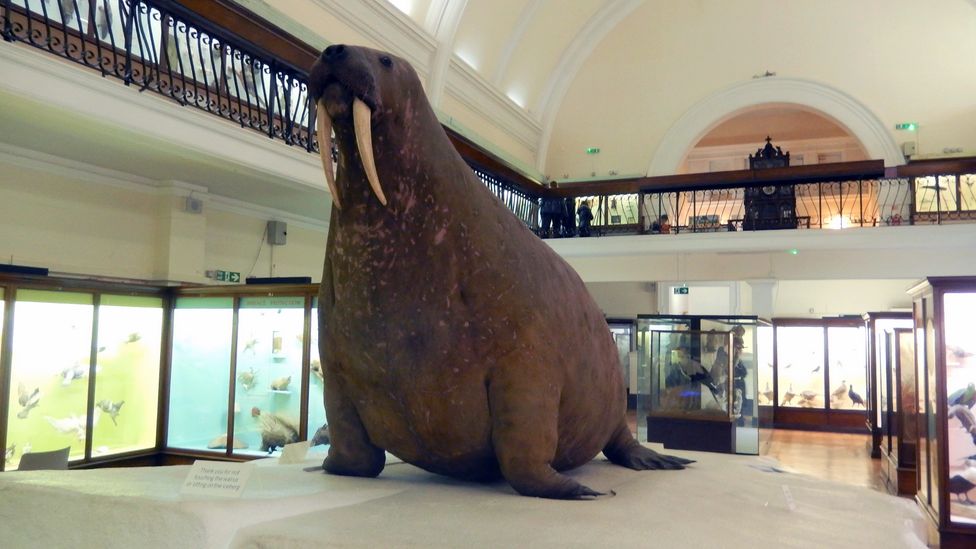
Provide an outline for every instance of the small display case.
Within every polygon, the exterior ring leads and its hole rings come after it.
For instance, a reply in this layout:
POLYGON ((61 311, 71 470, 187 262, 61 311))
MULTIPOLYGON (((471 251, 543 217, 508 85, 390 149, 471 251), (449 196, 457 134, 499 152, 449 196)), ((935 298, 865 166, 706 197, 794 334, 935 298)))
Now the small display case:
POLYGON ((759 379, 757 365, 771 349, 760 350, 759 330, 768 327, 768 323, 756 317, 663 316, 639 316, 637 324, 638 336, 637 409, 639 434, 649 441, 663 443, 666 448, 749 454, 758 454, 760 445, 760 420, 757 406, 759 379))
POLYGON ((881 380, 882 389, 881 411, 884 418, 882 425, 883 436, 880 449, 882 479, 890 493, 905 496, 913 496, 917 490, 916 474, 917 430, 917 393, 914 358, 914 335, 910 328, 886 329, 882 335, 885 342, 885 361, 888 366, 882 373, 881 380))
POLYGON ((937 277, 925 279, 908 291, 913 299, 913 314, 915 330, 915 360, 918 391, 918 489, 916 498, 930 520, 930 543, 949 549, 976 546, 976 420, 973 409, 976 402, 976 277, 937 277))
POLYGON ((867 406, 867 420, 866 425, 871 435, 868 450, 872 458, 881 458, 883 439, 890 436, 887 413, 891 382, 888 378, 891 374, 895 358, 891 355, 889 347, 890 331, 896 328, 912 328, 911 312, 901 312, 889 311, 887 312, 870 312, 863 315, 866 335, 868 375, 867 373, 865 402, 867 406))
POLYGON ((775 395, 773 415, 775 427, 846 432, 864 432, 866 419, 865 390, 867 377, 864 326, 861 317, 840 317, 819 319, 774 319, 775 347, 773 384, 775 395))

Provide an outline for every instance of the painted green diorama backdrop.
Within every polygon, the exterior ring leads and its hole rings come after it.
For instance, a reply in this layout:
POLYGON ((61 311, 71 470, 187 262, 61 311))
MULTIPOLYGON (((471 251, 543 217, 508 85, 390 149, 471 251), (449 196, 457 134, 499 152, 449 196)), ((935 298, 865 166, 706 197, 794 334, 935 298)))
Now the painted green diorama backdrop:
MULTIPOLYGON (((19 290, 14 308, 10 395, 7 431, 7 449, 14 448, 5 470, 15 469, 25 451, 49 451, 71 446, 70 459, 83 459, 89 383, 91 344, 94 308, 92 294, 33 290, 19 290), (22 394, 37 404, 28 410, 20 402, 22 394)), ((97 340, 95 403, 102 401, 108 411, 121 402, 114 423, 109 412, 95 406, 92 456, 102 456, 154 447, 155 442, 163 304, 161 298, 102 295, 100 303, 97 340)))

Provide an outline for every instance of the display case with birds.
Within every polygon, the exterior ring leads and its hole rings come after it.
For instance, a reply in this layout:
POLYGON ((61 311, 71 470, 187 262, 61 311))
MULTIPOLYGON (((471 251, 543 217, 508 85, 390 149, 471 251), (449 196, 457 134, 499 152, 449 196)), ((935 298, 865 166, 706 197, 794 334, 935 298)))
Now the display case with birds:
POLYGON ((803 390, 799 395, 801 398, 797 405, 803 407, 808 408, 817 407, 816 399, 820 394, 816 392, 811 390, 803 390))
POLYGON ((846 380, 842 380, 840 385, 832 391, 831 396, 831 403, 839 402, 848 396, 848 388, 846 380))
POLYGON ((766 404, 772 404, 774 401, 774 392, 771 387, 767 380, 764 390, 760 393, 764 400, 766 404))

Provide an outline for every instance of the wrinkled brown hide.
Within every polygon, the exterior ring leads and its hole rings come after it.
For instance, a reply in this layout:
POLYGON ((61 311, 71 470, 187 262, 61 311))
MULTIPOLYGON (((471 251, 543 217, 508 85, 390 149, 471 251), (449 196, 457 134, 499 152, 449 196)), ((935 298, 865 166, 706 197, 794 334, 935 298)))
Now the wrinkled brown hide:
POLYGON ((384 466, 384 450, 429 471, 466 479, 491 479, 500 473, 522 494, 575 499, 599 494, 556 472, 582 465, 603 450, 612 461, 635 468, 681 468, 682 459, 658 455, 637 445, 625 424, 625 392, 606 321, 575 271, 501 204, 475 176, 453 148, 426 99, 418 77, 408 63, 390 54, 359 47, 331 46, 317 61, 310 74, 310 94, 331 116, 339 152, 336 186, 342 209, 333 206, 320 297, 321 360, 324 367, 326 408, 332 443, 323 469, 336 474, 376 476, 384 466), (375 166, 388 203, 383 207, 367 182, 356 145, 351 114, 354 97, 370 107, 375 166))

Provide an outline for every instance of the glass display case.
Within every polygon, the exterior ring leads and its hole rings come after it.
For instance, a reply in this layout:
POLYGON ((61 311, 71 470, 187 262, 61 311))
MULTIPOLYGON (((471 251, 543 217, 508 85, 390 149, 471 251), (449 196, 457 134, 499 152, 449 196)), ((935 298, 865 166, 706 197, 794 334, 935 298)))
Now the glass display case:
POLYGON ((287 444, 313 438, 317 429, 325 424, 323 385, 318 355, 317 314, 313 306, 314 285, 295 286, 228 286, 177 290, 173 316, 169 404, 166 449, 191 453, 218 452, 228 456, 255 457, 272 454, 287 444))
POLYGON ((863 322, 858 316, 820 319, 774 319, 775 354, 773 387, 776 395, 773 405, 774 424, 779 427, 859 432, 865 429, 866 348, 863 322))
POLYGON ((868 450, 872 458, 881 458, 882 440, 888 436, 887 414, 883 411, 888 409, 888 398, 890 381, 885 379, 892 370, 894 357, 889 352, 890 331, 896 328, 908 328, 912 327, 911 312, 870 312, 863 315, 866 334, 868 372, 866 382, 865 401, 867 408, 867 427, 871 434, 868 450))
POLYGON ((635 324, 633 320, 623 319, 606 319, 616 348, 621 371, 626 389, 628 402, 628 410, 634 409, 636 405, 636 364, 631 364, 635 348, 635 324))
POLYGON ((21 458, 28 453, 69 448, 69 462, 80 463, 156 449, 157 445, 160 369, 165 301, 159 289, 149 289, 136 293, 104 293, 101 288, 86 287, 76 282, 69 291, 43 278, 43 283, 18 281, 0 289, 5 300, 0 319, 5 328, 0 348, 0 370, 3 374, 2 442, 6 452, 2 470, 18 469, 21 458))
POLYGON ((639 437, 652 442, 662 442, 667 448, 755 454, 759 453, 760 427, 757 402, 759 397, 757 363, 761 357, 771 355, 771 350, 759 351, 759 329, 769 324, 754 317, 669 316, 639 316, 637 323, 637 412, 639 437))
POLYGON ((887 330, 882 334, 886 343, 885 356, 889 367, 883 372, 880 383, 886 396, 881 405, 884 418, 883 429, 884 434, 881 444, 881 477, 890 493, 911 497, 917 492, 916 475, 917 403, 914 358, 914 336, 911 328, 895 328, 887 330))
POLYGON ((976 421, 973 410, 976 398, 976 277, 939 277, 926 279, 911 289, 915 335, 916 379, 918 390, 918 489, 916 497, 932 522, 932 532, 938 537, 928 541, 944 548, 976 546, 976 452, 976 421))
POLYGON ((306 339, 305 296, 264 297, 241 297, 238 314, 236 376, 234 415, 234 440, 242 446, 234 448, 234 453, 265 454, 298 440, 302 403, 302 365, 305 358, 306 339))

